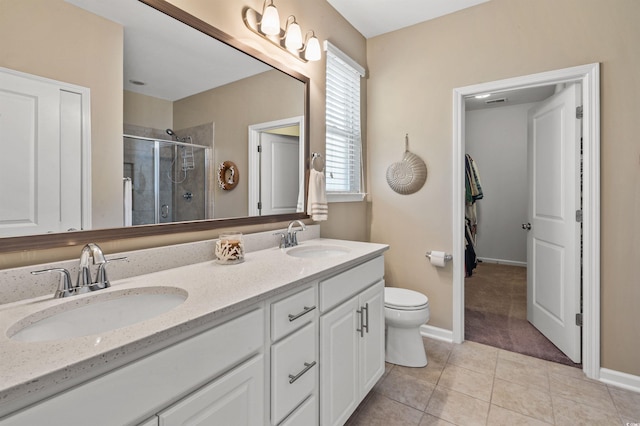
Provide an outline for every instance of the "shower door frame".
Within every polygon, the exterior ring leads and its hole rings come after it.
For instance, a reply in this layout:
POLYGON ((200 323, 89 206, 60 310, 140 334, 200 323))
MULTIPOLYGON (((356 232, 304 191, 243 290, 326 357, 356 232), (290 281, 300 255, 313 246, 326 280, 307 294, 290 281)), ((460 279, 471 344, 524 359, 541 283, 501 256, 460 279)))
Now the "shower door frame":
POLYGON ((212 199, 212 194, 210 194, 210 189, 211 153, 213 148, 209 146, 168 140, 156 138, 152 138, 127 134, 122 134, 124 138, 153 142, 153 147, 154 153, 153 157, 154 175, 154 224, 145 224, 149 225, 180 222, 173 217, 170 222, 160 222, 161 213, 160 208, 160 151, 161 143, 172 145, 171 148, 184 147, 190 147, 204 150, 204 172, 205 176, 204 181, 204 218, 199 220, 206 220, 213 219, 213 206, 209 206, 212 199))

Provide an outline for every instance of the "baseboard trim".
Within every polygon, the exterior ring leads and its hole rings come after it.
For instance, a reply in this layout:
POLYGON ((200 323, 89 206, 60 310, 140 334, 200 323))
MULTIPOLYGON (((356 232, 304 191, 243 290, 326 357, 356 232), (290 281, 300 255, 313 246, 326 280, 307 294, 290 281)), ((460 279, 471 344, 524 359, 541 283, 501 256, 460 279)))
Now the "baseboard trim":
POLYGON ((600 368, 600 381, 601 381, 607 384, 626 389, 632 391, 640 393, 640 376, 636 376, 630 374, 604 368, 600 368))
POLYGON ((500 259, 486 258, 482 257, 478 257, 478 261, 479 260, 486 263, 499 264, 509 265, 516 266, 525 267, 527 266, 527 262, 516 261, 500 259))
POLYGON ((429 325, 425 324, 420 327, 420 332, 422 336, 450 343, 454 342, 453 341, 453 334, 451 330, 444 329, 429 325))
MULTIPOLYGON (((638 376, 605 368, 600 368, 599 381, 609 385, 640 393, 640 376, 638 376)), ((420 327, 420 332, 422 336, 450 343, 453 343, 453 331, 425 324, 420 327)))

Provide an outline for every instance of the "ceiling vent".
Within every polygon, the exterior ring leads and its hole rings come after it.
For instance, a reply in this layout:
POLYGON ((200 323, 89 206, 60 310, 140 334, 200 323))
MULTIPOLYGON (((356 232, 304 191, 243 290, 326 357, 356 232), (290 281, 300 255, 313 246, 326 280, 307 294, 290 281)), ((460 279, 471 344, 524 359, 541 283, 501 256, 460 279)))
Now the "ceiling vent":
POLYGON ((507 102, 508 98, 497 98, 495 99, 487 100, 484 102, 488 105, 494 104, 505 103, 507 102))

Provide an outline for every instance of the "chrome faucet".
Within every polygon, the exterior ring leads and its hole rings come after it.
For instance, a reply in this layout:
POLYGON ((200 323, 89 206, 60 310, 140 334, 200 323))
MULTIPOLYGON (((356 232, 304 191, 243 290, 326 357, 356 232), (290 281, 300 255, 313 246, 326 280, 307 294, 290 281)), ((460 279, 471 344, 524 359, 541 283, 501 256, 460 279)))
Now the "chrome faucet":
POLYGON ((299 220, 293 220, 295 221, 291 221, 287 229, 287 238, 289 243, 289 247, 298 245, 297 238, 297 232, 306 230, 306 227, 304 223, 299 220), (296 223, 299 225, 299 229, 295 230, 293 228, 296 223))
POLYGON ((57 272, 61 274, 59 286, 54 294, 54 298, 61 298, 70 296, 75 294, 75 288, 71 282, 71 278, 70 274, 68 270, 63 268, 53 268, 49 269, 41 270, 31 272, 32 275, 38 275, 50 272, 57 272))
POLYGON ((282 232, 276 232, 274 235, 280 236, 279 243, 279 248, 286 248, 298 245, 297 238, 297 232, 306 230, 305 224, 299 220, 294 220, 289 223, 286 233, 282 232), (298 229, 294 229, 294 227, 297 223, 299 225, 298 229))
POLYGON ((100 247, 94 243, 88 243, 83 248, 80 257, 80 262, 76 287, 78 290, 83 289, 87 289, 81 292, 91 291, 90 285, 91 286, 98 283, 98 275, 96 275, 96 281, 92 283, 90 275, 90 267, 89 260, 91 257, 93 265, 99 265, 101 266, 107 262, 100 247))
POLYGON ((51 272, 57 272, 61 274, 60 284, 54 295, 54 298, 61 298, 98 290, 110 287, 110 283, 106 274, 106 265, 112 261, 127 260, 127 257, 114 258, 107 260, 104 255, 100 247, 94 243, 88 243, 83 247, 80 258, 80 263, 76 285, 72 286, 69 270, 62 268, 53 268, 30 272, 35 275, 51 272), (91 281, 90 260, 92 265, 98 265, 95 281, 91 281))

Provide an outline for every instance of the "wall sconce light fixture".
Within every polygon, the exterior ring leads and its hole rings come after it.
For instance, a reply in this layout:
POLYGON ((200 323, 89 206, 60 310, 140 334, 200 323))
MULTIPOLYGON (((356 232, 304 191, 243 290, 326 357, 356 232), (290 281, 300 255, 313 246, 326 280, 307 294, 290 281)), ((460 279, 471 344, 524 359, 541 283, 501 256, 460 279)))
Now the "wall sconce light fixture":
POLYGON ((301 26, 297 23, 295 16, 289 15, 285 22, 285 30, 281 29, 278 11, 274 5, 272 0, 265 0, 262 15, 253 9, 248 7, 243 10, 243 19, 247 27, 253 32, 257 34, 303 62, 316 61, 321 59, 321 51, 320 44, 313 30, 308 30, 303 41, 301 26))
POLYGON ((270 4, 267 4, 267 0, 265 0, 262 18, 260 22, 260 30, 263 34, 268 35, 279 35, 280 31, 280 20, 278 12, 276 8, 273 4, 273 0, 270 0, 270 4))

